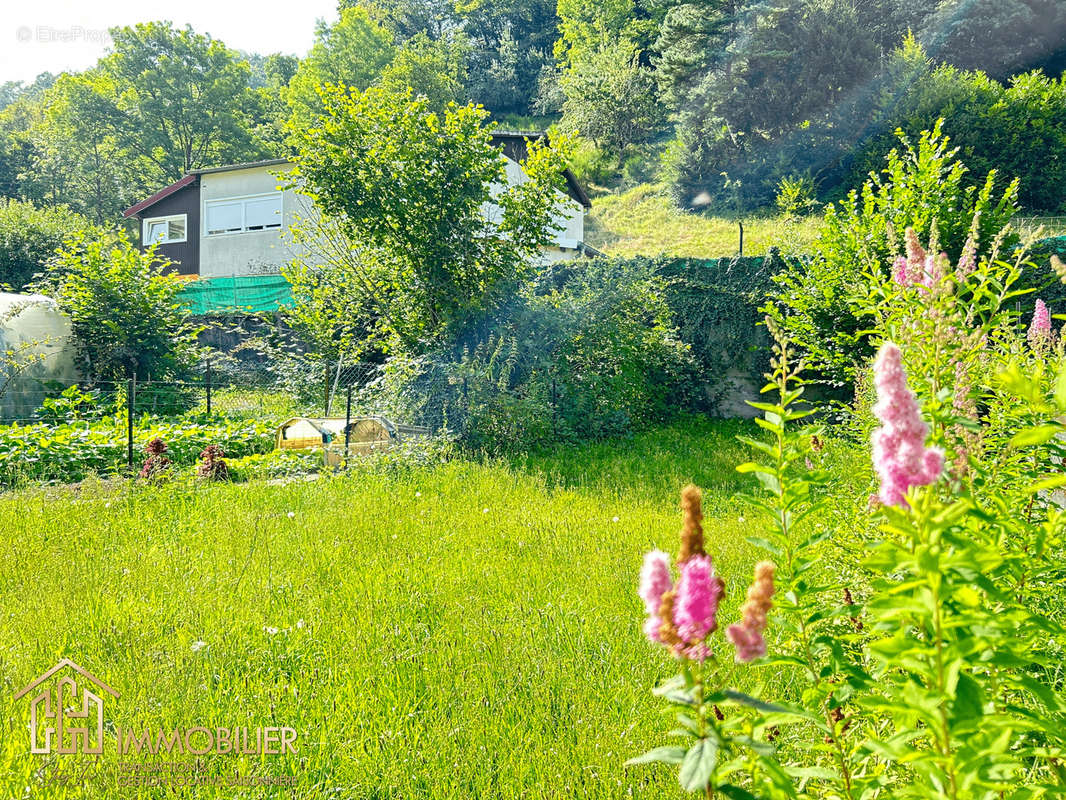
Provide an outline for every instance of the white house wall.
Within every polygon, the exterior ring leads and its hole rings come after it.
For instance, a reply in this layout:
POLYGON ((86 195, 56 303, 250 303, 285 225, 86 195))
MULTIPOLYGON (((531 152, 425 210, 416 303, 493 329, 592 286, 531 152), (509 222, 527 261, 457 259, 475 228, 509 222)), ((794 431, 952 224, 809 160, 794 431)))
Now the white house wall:
POLYGON ((209 201, 277 192, 282 180, 278 177, 286 168, 284 164, 271 166, 202 174, 200 180, 201 223, 200 240, 200 275, 205 278, 237 275, 278 274, 282 265, 294 257, 294 250, 284 234, 299 216, 306 216, 309 200, 287 189, 282 194, 282 229, 206 235, 207 218, 206 205, 209 201))
MULTIPOLYGON (((286 165, 274 165, 264 167, 203 173, 200 178, 201 221, 199 263, 201 277, 205 278, 278 273, 282 265, 297 255, 287 231, 296 220, 309 214, 310 200, 290 190, 283 191, 282 208, 283 223, 281 230, 251 231, 208 235, 206 206, 210 201, 270 193, 278 190, 286 165)), ((552 244, 544 249, 544 261, 551 262, 579 257, 579 248, 584 239, 584 208, 565 193, 558 191, 559 205, 554 217, 561 230, 554 231, 552 244)), ((518 163, 506 158, 506 176, 511 184, 524 182, 529 178, 518 163)), ((486 204, 484 211, 489 220, 500 218, 502 211, 497 205, 486 204)))

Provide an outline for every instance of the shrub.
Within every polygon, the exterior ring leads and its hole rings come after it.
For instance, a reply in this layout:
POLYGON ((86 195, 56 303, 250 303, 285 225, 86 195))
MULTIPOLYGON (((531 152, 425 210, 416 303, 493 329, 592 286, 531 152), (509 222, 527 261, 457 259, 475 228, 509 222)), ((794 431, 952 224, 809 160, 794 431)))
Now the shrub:
MULTIPOLYGON (((658 693, 685 707, 678 734, 688 747, 653 750, 646 759, 680 763, 684 788, 737 797, 859 797, 969 798, 1030 797, 1062 794, 1066 694, 1061 678, 1064 626, 1066 517, 1053 491, 1066 484, 1061 465, 1066 454, 1066 344, 1041 302, 1023 319, 1009 305, 1022 274, 1021 253, 1006 262, 995 248, 980 257, 970 245, 953 261, 908 227, 905 252, 896 252, 891 276, 868 273, 866 292, 878 355, 873 366, 875 430, 870 451, 875 494, 840 498, 845 514, 830 506, 825 489, 830 476, 819 468, 822 427, 805 423, 802 379, 793 352, 771 319, 768 323, 777 340, 770 402, 758 404, 769 439, 747 439, 758 459, 737 468, 758 478, 766 528, 748 541, 773 557, 777 602, 769 617, 751 615, 773 637, 755 668, 768 667, 785 689, 781 702, 766 703, 708 687, 702 678, 716 667, 697 647, 708 640, 682 635, 692 607, 681 586, 672 602, 645 606, 660 617, 657 631, 666 639, 669 621, 686 644, 685 679, 662 686, 658 693), (710 709, 706 705, 729 700, 733 706, 710 709)), ((761 654, 762 641, 746 634, 739 639, 761 654)), ((1066 266, 1055 259, 1056 273, 1066 281, 1066 266)), ((749 607, 767 593, 751 592, 749 607)))
POLYGON ((677 338, 673 315, 665 299, 665 283, 648 261, 604 260, 562 263, 525 288, 507 307, 469 331, 454 348, 420 359, 392 358, 379 378, 364 389, 359 402, 365 407, 385 409, 399 419, 426 420, 457 430, 469 445, 495 450, 561 439, 597 438, 626 432, 662 421, 684 407, 693 364, 687 347, 677 338))
POLYGON ((778 288, 768 309, 821 378, 840 388, 853 382, 858 367, 868 360, 872 352, 866 317, 871 276, 882 279, 888 275, 891 257, 900 250, 899 238, 906 227, 912 227, 919 238, 936 240, 936 247, 956 261, 970 240, 979 256, 1018 240, 1006 227, 1017 208, 1017 180, 997 194, 995 173, 989 173, 979 188, 971 184, 966 170, 937 123, 931 131, 923 132, 915 146, 900 133, 902 149, 890 151, 882 175, 872 175, 860 192, 852 192, 844 202, 828 207, 812 259, 792 262, 777 278, 778 288))
POLYGON ((49 262, 53 259, 67 237, 80 231, 92 230, 93 226, 86 218, 64 207, 37 208, 32 203, 9 199, 0 199, 0 285, 10 286, 13 291, 20 292, 40 273, 44 273, 49 262))
POLYGON ((61 308, 71 318, 73 337, 89 381, 122 379, 134 374, 158 379, 179 376, 193 361, 193 330, 187 323, 187 311, 175 298, 182 285, 177 276, 165 274, 167 262, 158 260, 152 248, 142 251, 132 244, 123 231, 93 237, 83 236, 70 239, 58 253, 55 272, 39 285, 57 300, 61 308))

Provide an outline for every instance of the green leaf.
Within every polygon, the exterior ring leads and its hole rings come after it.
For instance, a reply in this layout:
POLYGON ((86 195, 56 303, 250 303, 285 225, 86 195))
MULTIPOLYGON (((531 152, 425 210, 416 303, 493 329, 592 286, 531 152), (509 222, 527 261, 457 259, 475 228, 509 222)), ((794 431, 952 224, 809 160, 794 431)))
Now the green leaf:
POLYGON ((718 746, 717 741, 707 738, 699 741, 691 748, 685 756, 681 766, 679 778, 682 788, 689 792, 705 790, 709 783, 717 763, 718 753, 718 746))
POLYGON ((1010 441, 1011 448, 1020 448, 1045 443, 1064 430, 1060 424, 1045 424, 1022 430, 1014 435, 1010 441))
POLYGON ((642 764, 653 763, 679 764, 685 759, 686 753, 683 747, 673 746, 663 746, 654 748, 639 756, 630 759, 625 762, 625 766, 630 766, 642 764))

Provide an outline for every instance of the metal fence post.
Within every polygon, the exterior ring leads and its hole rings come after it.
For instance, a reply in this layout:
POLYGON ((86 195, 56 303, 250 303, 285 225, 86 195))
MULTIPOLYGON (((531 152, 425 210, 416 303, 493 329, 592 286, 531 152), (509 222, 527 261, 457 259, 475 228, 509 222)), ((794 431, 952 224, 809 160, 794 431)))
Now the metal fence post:
POLYGON ((127 381, 127 459, 128 466, 131 470, 134 465, 134 439, 133 435, 134 423, 134 413, 136 389, 136 373, 127 381))
POLYGON ((206 412, 209 417, 211 415, 212 407, 212 366, 211 361, 209 358, 206 364, 205 384, 206 396, 206 412))
POLYGON ((556 380, 553 376, 552 381, 551 407, 552 405, 552 427, 553 439, 557 439, 557 387, 556 380))
POLYGON ((346 405, 345 430, 345 450, 344 452, 345 462, 346 466, 349 455, 351 414, 352 410, 352 386, 350 383, 347 388, 346 405))
POLYGON ((323 416, 329 416, 330 404, 331 371, 329 362, 327 360, 324 370, 324 383, 323 406, 323 416))

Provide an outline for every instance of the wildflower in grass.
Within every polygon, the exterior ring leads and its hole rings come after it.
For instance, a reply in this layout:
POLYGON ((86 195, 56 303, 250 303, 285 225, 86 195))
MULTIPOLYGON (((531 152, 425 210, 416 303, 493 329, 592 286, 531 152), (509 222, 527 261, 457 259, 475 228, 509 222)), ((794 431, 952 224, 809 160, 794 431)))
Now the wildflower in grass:
POLYGON ((191 644, 191 648, 192 652, 198 652, 206 646, 205 642, 201 640, 197 640, 191 644))
POLYGON ((683 525, 681 533, 681 543, 678 558, 678 565, 682 564, 695 555, 705 555, 703 530, 701 524, 703 516, 701 508, 702 498, 702 491, 694 485, 690 484, 681 489, 681 506, 683 514, 683 525))
POLYGON ((1027 338, 1030 346, 1036 354, 1041 354, 1047 348, 1052 336, 1051 318, 1045 303, 1040 299, 1036 299, 1032 321, 1028 331, 1027 338))
POLYGON ((717 629, 717 613, 719 602, 724 592, 724 583, 714 572, 710 557, 698 554, 681 564, 675 604, 673 609, 675 626, 679 637, 686 645, 685 654, 689 657, 702 662, 710 653, 704 641, 708 635, 717 629))
POLYGON ((644 602, 647 618, 644 628, 645 634, 651 642, 661 642, 660 630, 662 622, 659 612, 664 594, 672 589, 672 579, 670 573, 669 558, 665 552, 654 550, 645 555, 640 577, 639 595, 644 602))
POLYGON ((929 428, 921 418, 917 400, 908 387, 899 348, 893 342, 884 342, 874 363, 874 377, 878 400, 873 409, 875 416, 884 424, 873 433, 873 463, 881 482, 879 496, 884 505, 905 505, 905 494, 911 486, 933 484, 942 473, 944 464, 943 452, 936 448, 924 447, 929 428))
POLYGON ((766 643, 763 635, 767 624, 767 615, 772 605, 771 598, 774 591, 774 563, 764 560, 755 565, 755 578, 747 593, 747 599, 741 610, 742 617, 740 622, 729 626, 725 635, 736 647, 736 661, 744 663, 749 662, 766 654, 766 643))

